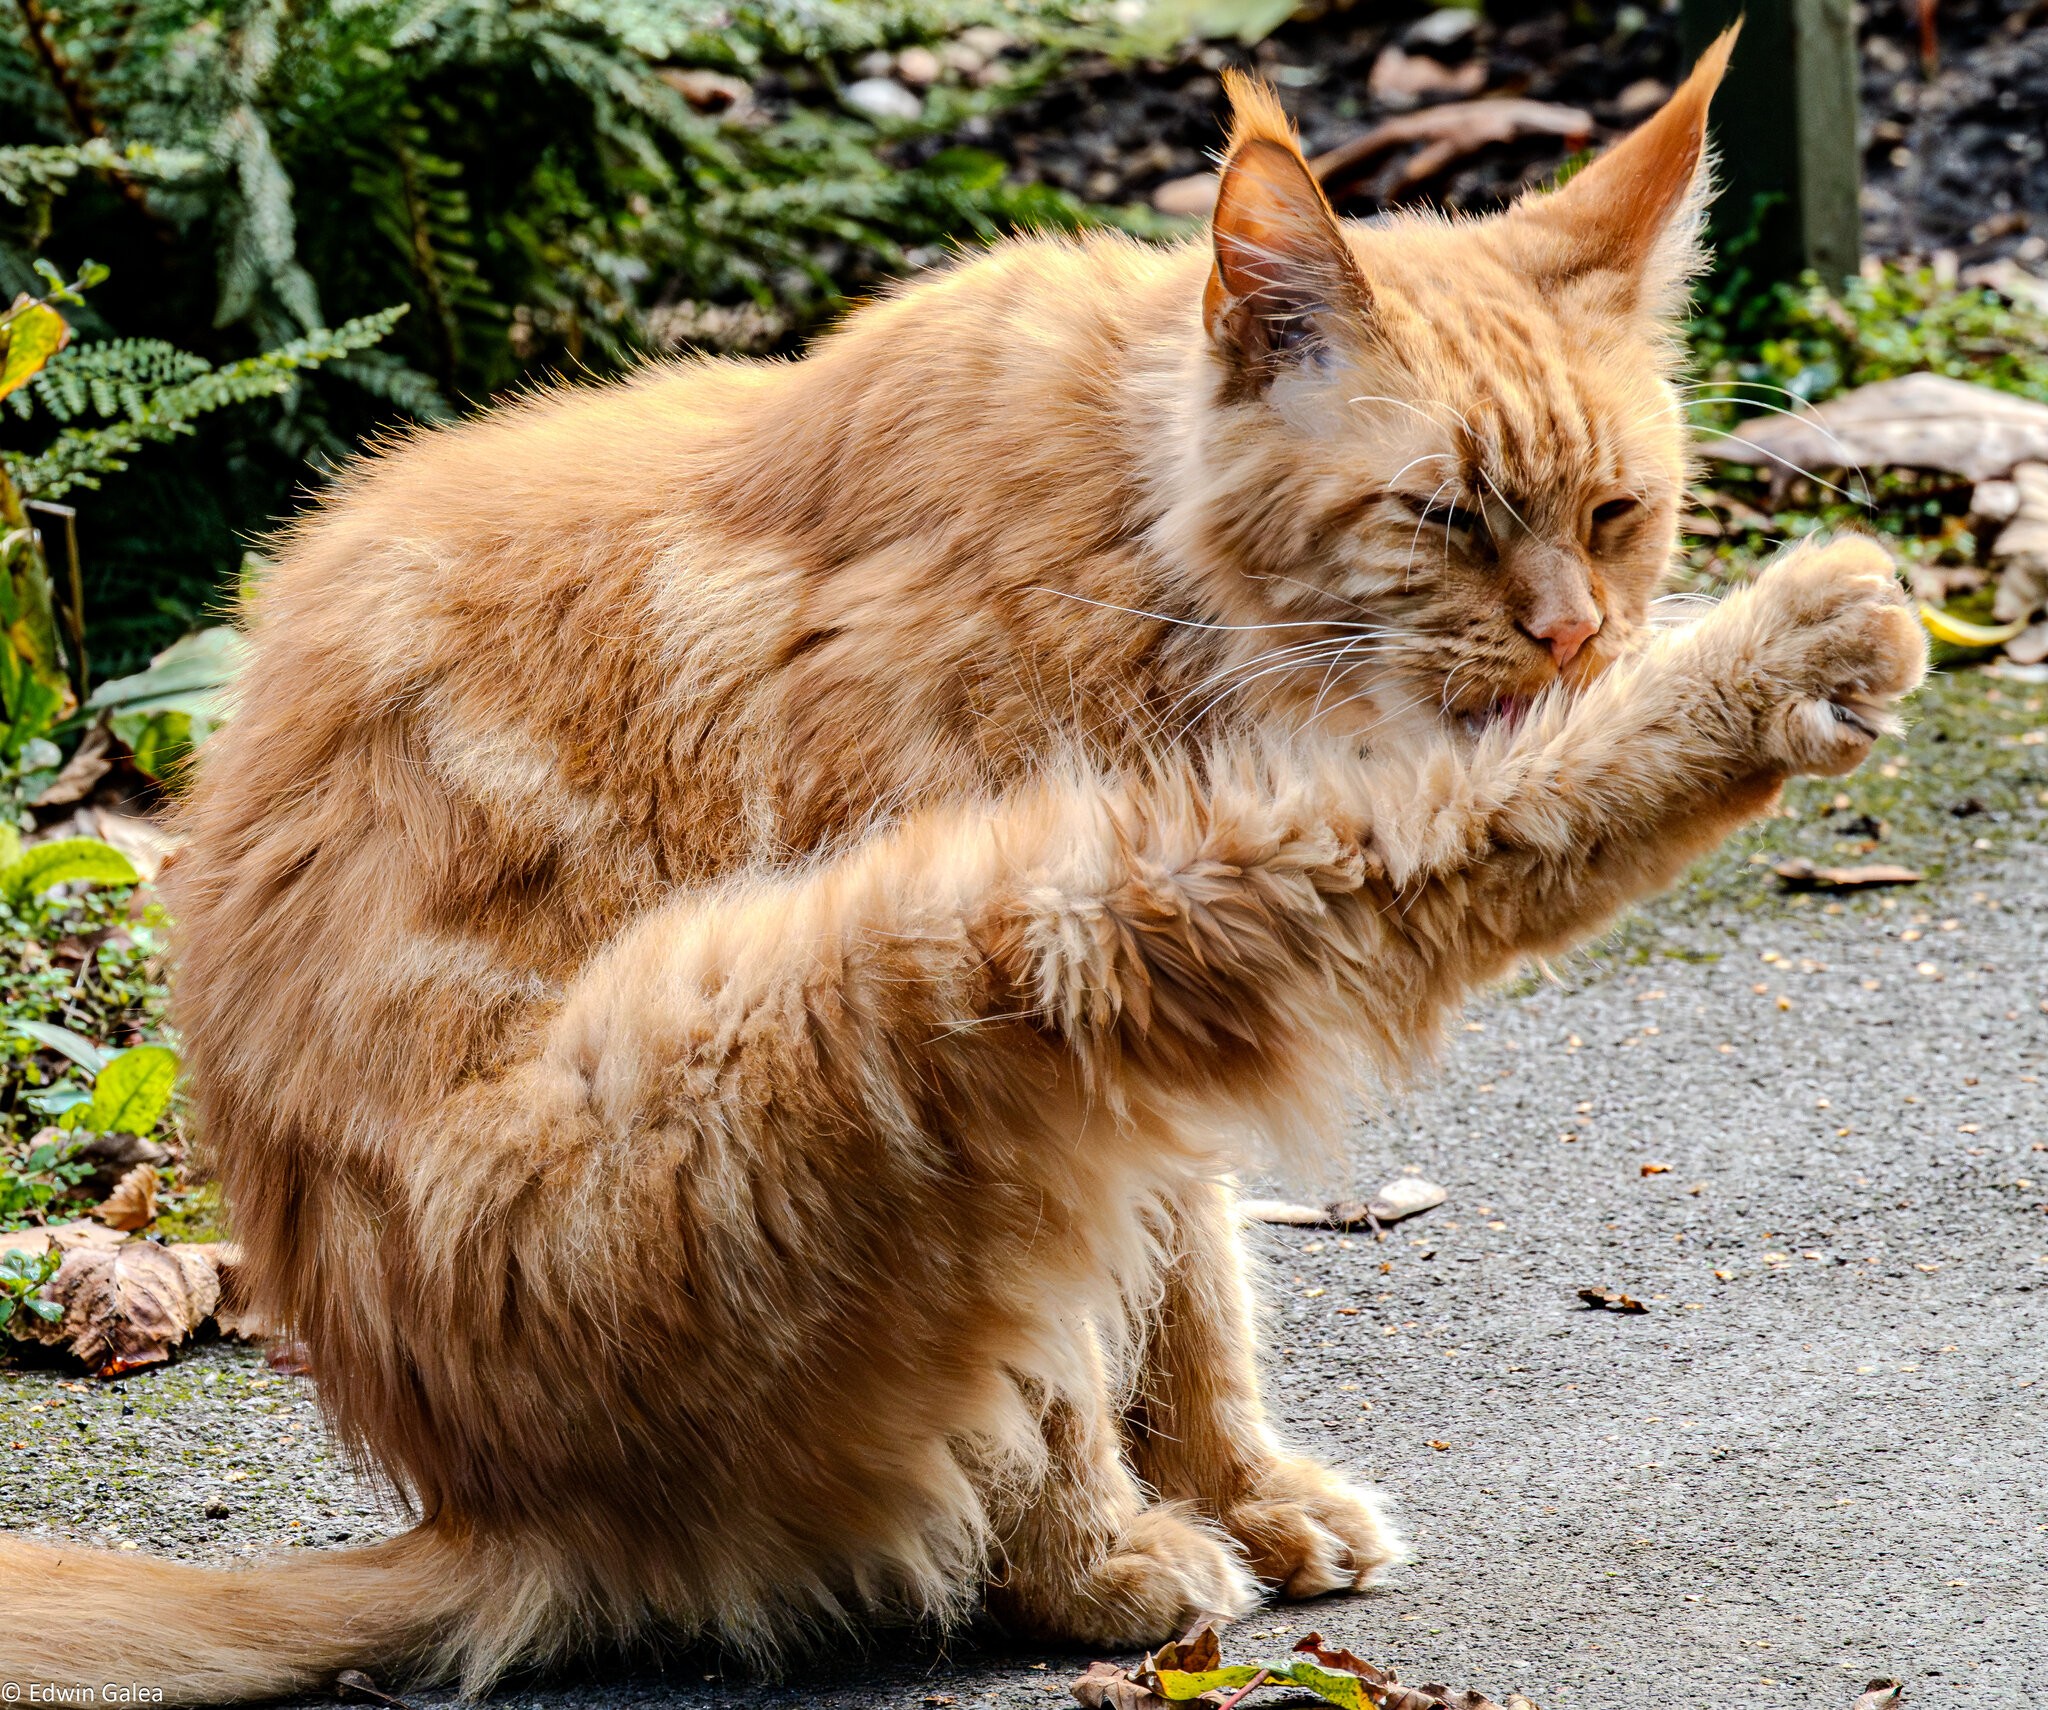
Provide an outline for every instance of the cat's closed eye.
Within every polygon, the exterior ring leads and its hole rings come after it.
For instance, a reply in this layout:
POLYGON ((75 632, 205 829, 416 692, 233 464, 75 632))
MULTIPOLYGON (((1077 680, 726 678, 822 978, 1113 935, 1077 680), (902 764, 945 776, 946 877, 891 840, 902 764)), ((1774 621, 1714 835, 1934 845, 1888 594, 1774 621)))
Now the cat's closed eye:
POLYGON ((1626 495, 1616 497, 1596 505, 1591 514, 1593 526, 1598 529, 1610 526, 1624 520, 1640 509, 1640 503, 1635 497, 1626 495))
POLYGON ((1401 501, 1419 521, 1443 528, 1453 534, 1479 534, 1487 528, 1482 512, 1436 495, 1425 498, 1401 494, 1401 501))

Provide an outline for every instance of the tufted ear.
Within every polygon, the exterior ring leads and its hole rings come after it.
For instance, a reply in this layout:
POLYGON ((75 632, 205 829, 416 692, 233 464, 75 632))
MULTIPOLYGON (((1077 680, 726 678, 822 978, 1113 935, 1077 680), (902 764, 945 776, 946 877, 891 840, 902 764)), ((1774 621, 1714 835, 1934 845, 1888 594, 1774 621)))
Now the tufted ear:
POLYGON ((1525 198, 1508 215, 1525 271, 1553 285, 1599 274, 1610 275, 1629 304, 1660 313, 1675 312, 1690 281, 1705 263, 1702 240, 1705 209, 1712 190, 1707 124, 1710 102, 1722 79, 1740 24, 1725 31, 1703 54, 1684 83, 1658 112, 1553 192, 1525 198))
POLYGON ((1213 219, 1214 264, 1204 301, 1204 323, 1223 356, 1246 376, 1261 384, 1285 361, 1327 335, 1330 316, 1362 316, 1370 300, 1335 215, 1304 158, 1292 128, 1270 87, 1231 70, 1223 74, 1233 107, 1232 129, 1213 219))

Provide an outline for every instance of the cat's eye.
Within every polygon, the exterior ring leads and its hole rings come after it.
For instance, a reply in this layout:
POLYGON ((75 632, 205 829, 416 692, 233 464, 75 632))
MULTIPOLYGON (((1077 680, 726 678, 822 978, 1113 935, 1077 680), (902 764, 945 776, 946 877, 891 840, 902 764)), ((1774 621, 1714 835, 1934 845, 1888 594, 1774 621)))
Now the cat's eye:
POLYGON ((1595 527, 1604 527, 1620 521, 1628 516, 1639 508, 1639 501, 1632 496, 1621 496, 1599 504, 1592 510, 1592 521, 1595 527))
POLYGON ((1478 534, 1486 528, 1485 518, 1481 512, 1438 497, 1423 499, 1404 496, 1403 501, 1419 520, 1441 527, 1452 533, 1478 534))

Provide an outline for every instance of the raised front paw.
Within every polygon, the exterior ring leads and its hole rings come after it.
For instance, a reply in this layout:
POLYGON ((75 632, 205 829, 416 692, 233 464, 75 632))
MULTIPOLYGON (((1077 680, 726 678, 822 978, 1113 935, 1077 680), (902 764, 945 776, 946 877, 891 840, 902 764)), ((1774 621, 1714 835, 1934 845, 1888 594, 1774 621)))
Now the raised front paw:
POLYGON ((1734 664, 1739 680, 1732 686, 1752 705, 1758 720, 1756 734, 1764 765, 1786 773, 1841 775, 1860 765, 1878 736, 1896 729, 1895 704, 1922 681, 1926 667, 1926 641, 1885 550, 1872 540, 1852 536, 1818 548, 1796 551, 1768 568, 1745 602, 1753 634, 1734 664))
POLYGON ((1242 1546, 1257 1578, 1289 1597, 1308 1597, 1361 1585, 1399 1555, 1399 1541, 1371 1496, 1310 1459, 1289 1457, 1276 1460, 1258 1480, 1249 1496, 1224 1511, 1224 1526, 1242 1546))
POLYGON ((1202 1615, 1234 1619, 1257 1604, 1260 1590, 1231 1542, 1181 1510, 1163 1506, 1143 1511, 1093 1562, 1015 1560, 991 1590, 991 1608, 1011 1626, 1043 1638, 1104 1650, 1136 1650, 1176 1637, 1202 1615))

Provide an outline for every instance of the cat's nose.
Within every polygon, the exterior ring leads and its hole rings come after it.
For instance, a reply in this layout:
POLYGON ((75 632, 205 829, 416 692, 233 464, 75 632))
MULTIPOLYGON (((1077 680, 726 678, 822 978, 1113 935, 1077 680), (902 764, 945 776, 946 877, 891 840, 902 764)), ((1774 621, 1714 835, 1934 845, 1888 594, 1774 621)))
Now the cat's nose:
POLYGON ((1528 626, 1527 631, 1534 639, 1548 646, 1558 669, 1562 671, 1601 627, 1600 616, 1573 611, 1545 622, 1540 620, 1528 626))

